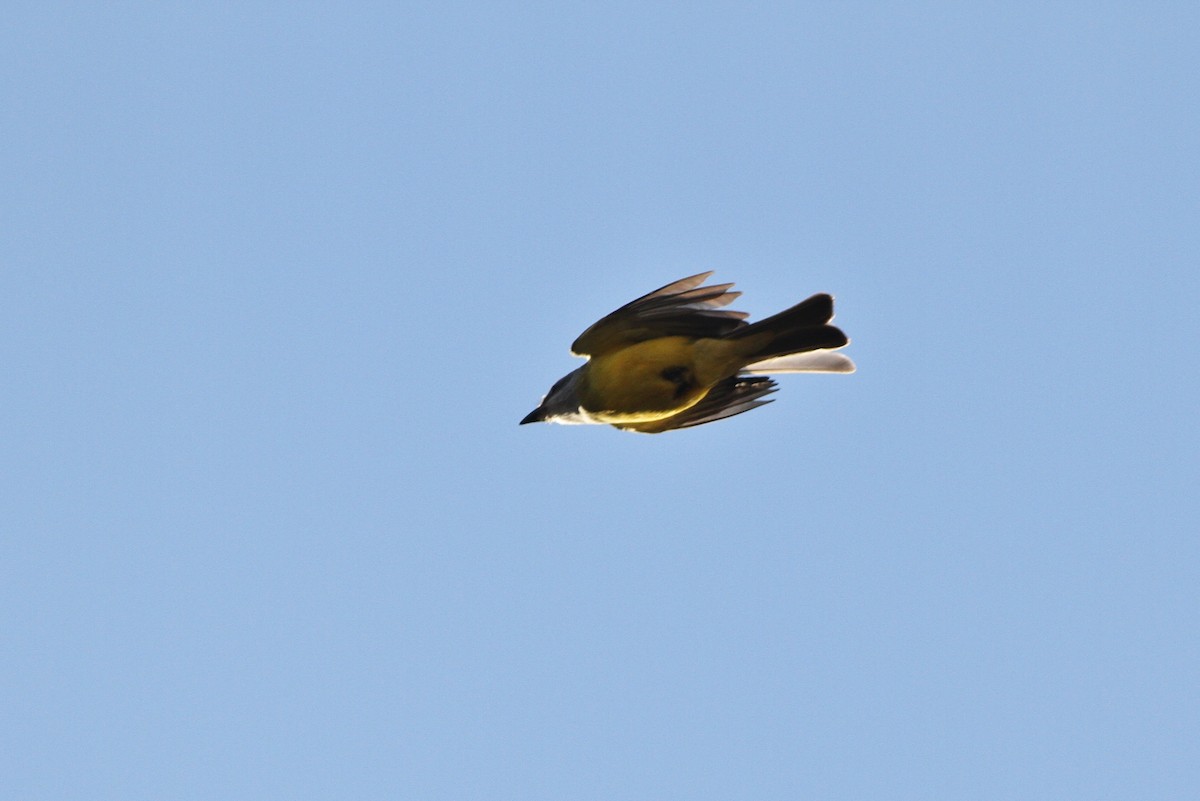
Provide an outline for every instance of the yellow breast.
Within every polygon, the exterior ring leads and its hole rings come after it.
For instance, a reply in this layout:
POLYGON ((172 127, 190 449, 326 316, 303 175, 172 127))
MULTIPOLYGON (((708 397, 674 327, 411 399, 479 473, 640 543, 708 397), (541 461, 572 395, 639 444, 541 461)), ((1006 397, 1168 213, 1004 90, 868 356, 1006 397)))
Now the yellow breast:
POLYGON ((686 409, 700 401, 711 387, 706 370, 698 370, 696 340, 684 337, 664 337, 639 343, 591 358, 585 370, 585 379, 581 388, 581 399, 584 410, 602 422, 615 423, 648 422, 663 419, 686 409))

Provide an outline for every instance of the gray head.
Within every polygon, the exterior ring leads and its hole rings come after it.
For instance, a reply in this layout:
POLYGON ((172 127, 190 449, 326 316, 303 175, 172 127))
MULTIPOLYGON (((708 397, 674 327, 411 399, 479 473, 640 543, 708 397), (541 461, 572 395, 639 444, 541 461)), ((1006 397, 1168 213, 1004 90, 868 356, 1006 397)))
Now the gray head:
POLYGON ((582 378, 584 367, 580 367, 556 381, 537 408, 520 421, 521 425, 536 422, 551 422, 563 424, 583 424, 593 422, 587 414, 580 408, 579 387, 582 378))

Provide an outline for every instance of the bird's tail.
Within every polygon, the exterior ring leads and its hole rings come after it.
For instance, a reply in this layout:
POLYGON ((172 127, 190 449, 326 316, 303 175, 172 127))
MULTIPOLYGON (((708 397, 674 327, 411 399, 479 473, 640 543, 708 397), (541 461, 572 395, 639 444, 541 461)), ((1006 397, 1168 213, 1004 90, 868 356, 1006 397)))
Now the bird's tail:
MULTIPOLYGON (((779 371, 788 371, 781 357, 813 351, 840 348, 848 343, 848 337, 838 328, 828 324, 833 316, 833 298, 827 294, 817 294, 784 311, 731 332, 724 338, 745 344, 744 357, 747 370, 755 370, 756 364, 768 360, 778 360, 779 371)), ((847 359, 832 371, 845 372, 854 370, 850 362, 848 371, 845 365, 847 359)), ((809 370, 820 371, 815 360, 809 370)))
POLYGON ((793 373, 852 373, 857 370, 853 361, 842 353, 829 350, 817 350, 775 357, 752 363, 741 369, 741 374, 766 375, 775 375, 793 373))

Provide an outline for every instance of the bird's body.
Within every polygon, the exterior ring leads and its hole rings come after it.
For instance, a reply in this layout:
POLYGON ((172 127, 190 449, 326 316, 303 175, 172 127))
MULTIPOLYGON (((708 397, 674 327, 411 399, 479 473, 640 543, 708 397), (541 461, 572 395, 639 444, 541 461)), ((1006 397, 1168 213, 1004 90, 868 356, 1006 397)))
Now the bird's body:
POLYGON ((853 363, 842 355, 829 352, 848 343, 842 331, 827 324, 832 315, 832 297, 818 294, 785 311, 753 324, 746 323, 744 313, 719 309, 741 293, 727 291, 732 284, 699 287, 711 273, 704 273, 672 283, 636 300, 598 321, 575 341, 572 352, 590 357, 587 364, 559 380, 538 408, 521 422, 607 423, 624 429, 650 433, 697 425, 737 414, 767 403, 760 398, 776 389, 773 380, 754 374, 770 372, 853 372, 853 363))
POLYGON ((682 336, 671 336, 644 341, 593 357, 589 362, 580 391, 581 406, 595 418, 606 423, 630 423, 656 421, 689 408, 702 399, 710 387, 723 377, 731 363, 720 351, 728 349, 722 340, 710 339, 693 340, 682 336))

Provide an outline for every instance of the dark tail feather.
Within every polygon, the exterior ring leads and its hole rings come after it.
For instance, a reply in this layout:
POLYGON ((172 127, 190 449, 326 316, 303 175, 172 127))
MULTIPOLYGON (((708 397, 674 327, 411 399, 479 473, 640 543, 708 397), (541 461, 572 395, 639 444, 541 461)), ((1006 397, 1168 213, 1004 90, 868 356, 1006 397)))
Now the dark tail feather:
POLYGON ((813 350, 838 348, 848 344, 848 339, 840 329, 827 323, 833 316, 833 298, 827 294, 817 294, 788 309, 777 314, 736 330, 727 336, 732 339, 743 339, 771 333, 754 357, 754 361, 813 350))

